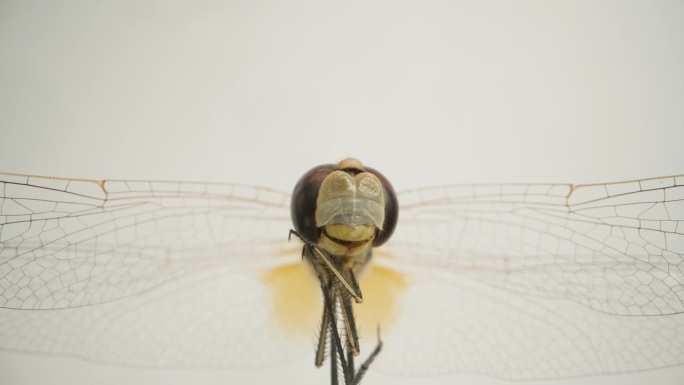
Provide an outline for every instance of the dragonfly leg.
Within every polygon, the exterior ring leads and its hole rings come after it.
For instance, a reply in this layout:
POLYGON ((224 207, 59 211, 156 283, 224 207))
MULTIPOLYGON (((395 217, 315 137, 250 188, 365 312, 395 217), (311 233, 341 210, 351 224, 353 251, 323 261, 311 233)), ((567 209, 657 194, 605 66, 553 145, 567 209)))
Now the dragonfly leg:
MULTIPOLYGON (((293 234, 305 243, 305 248, 309 250, 310 254, 306 256, 312 261, 315 259, 321 261, 325 267, 340 283, 349 293, 354 299, 357 304, 363 302, 361 293, 353 273, 351 275, 343 273, 338 265, 327 253, 323 251, 316 245, 303 239, 295 230, 290 230, 289 237, 290 239, 293 234), (353 284, 348 281, 348 277, 351 277, 353 284)), ((303 251, 303 257, 305 257, 304 253, 303 251)))
POLYGON ((341 291, 338 291, 339 301, 342 317, 346 332, 348 349, 353 355, 358 355, 360 351, 358 340, 358 335, 350 297, 341 291))
POLYGON ((321 367, 324 361, 325 357, 325 351, 326 343, 328 335, 330 319, 330 315, 328 311, 327 307, 324 307, 318 340, 315 358, 315 367, 321 367))
POLYGON ((358 335, 352 309, 351 298, 360 297, 361 290, 351 268, 340 269, 329 256, 315 245, 302 239, 295 231, 291 230, 290 235, 294 234, 305 243, 301 256, 308 259, 311 263, 320 285, 324 301, 324 308, 316 356, 316 366, 322 366, 326 342, 328 334, 331 340, 330 346, 331 366, 331 384, 338 385, 339 381, 339 370, 342 370, 345 385, 359 384, 383 346, 378 333, 378 344, 372 353, 363 363, 355 373, 354 356, 359 354, 358 335), (341 314, 346 336, 345 345, 342 344, 342 335, 339 330, 336 310, 338 306, 341 314), (347 346, 345 358, 345 350, 343 346, 347 346), (338 368, 338 359, 340 364, 338 368))
MULTIPOLYGON (((323 296, 324 304, 323 322, 321 326, 321 332, 318 338, 325 339, 328 333, 331 339, 331 384, 338 384, 338 370, 337 361, 339 357, 345 380, 345 385, 350 384, 353 380, 354 375, 353 371, 349 371, 349 367, 344 357, 344 350, 342 346, 341 338, 337 326, 337 319, 335 315, 335 308, 337 304, 337 281, 334 276, 326 276, 317 259, 313 254, 314 245, 306 243, 302 255, 311 261, 314 271, 319 281, 323 296)), ((319 341, 317 355, 324 357, 324 351, 325 341, 319 341)), ((322 357, 320 363, 322 364, 322 357)))
POLYGON ((348 349, 347 354, 347 362, 348 368, 346 369, 352 373, 354 373, 355 369, 354 364, 354 355, 351 350, 348 349))
POLYGON ((380 331, 378 326, 378 342, 375 348, 369 357, 365 360, 356 373, 351 383, 346 385, 358 385, 361 381, 367 372, 371 365, 382 349, 383 344, 380 335, 380 331))
MULTIPOLYGON (((338 385, 338 378, 337 355, 337 348, 335 343, 332 343, 330 348, 331 364, 331 385, 338 385)), ((324 326, 325 329, 329 328, 326 326, 324 326)))

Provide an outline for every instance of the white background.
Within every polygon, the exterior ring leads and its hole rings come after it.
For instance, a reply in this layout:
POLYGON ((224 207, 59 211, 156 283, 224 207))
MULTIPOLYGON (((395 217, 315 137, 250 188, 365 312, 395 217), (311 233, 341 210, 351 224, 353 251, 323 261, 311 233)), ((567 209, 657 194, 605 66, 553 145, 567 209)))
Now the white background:
MULTIPOLYGON (((66 177, 226 181, 262 185, 289 191, 301 173, 313 166, 355 156, 389 176, 398 190, 439 184, 482 182, 605 182, 684 173, 684 4, 680 1, 431 1, 343 1, 333 5, 303 1, 198 1, 185 4, 168 1, 5 1, 0 1, 0 167, 2 171, 66 177)), ((68 358, 0 354, 0 380, 3 384, 154 383, 202 384, 257 383, 326 384, 329 370, 313 370, 312 358, 287 366, 249 372, 225 370, 145 370, 105 366, 68 358)), ((625 383, 681 383, 684 371, 680 368, 635 374, 561 381, 557 384, 625 383)), ((433 378, 398 378, 371 371, 365 384, 501 383, 488 378, 464 375, 433 378)))

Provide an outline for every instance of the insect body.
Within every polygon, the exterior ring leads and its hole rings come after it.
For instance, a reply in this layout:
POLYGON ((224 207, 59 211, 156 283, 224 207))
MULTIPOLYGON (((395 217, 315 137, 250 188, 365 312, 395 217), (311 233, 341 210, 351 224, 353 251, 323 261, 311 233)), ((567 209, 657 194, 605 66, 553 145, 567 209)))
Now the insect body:
MULTIPOLYGON (((315 364, 321 367, 324 357, 325 344, 329 331, 335 338, 336 328, 334 305, 339 303, 346 336, 347 348, 351 355, 358 355, 360 350, 357 333, 350 297, 362 303, 362 293, 356 278, 370 261, 373 247, 381 245, 389 239, 396 225, 398 214, 397 200, 391 185, 381 174, 371 168, 367 171, 357 159, 345 159, 336 166, 330 165, 319 166, 306 173, 294 188, 291 207, 292 220, 297 232, 309 245, 304 247, 304 252, 312 260, 318 258, 326 268, 319 272, 324 297, 328 306, 324 307, 315 364)), ((335 352, 331 356, 334 367, 335 352)), ((348 360, 353 362, 350 355, 348 360)))
MULTIPOLYGON (((417 376, 468 372, 515 380, 562 378, 660 368, 684 364, 684 175, 593 185, 549 184, 501 184, 437 186, 399 192, 396 199, 382 175, 353 161, 312 169, 299 181, 293 195, 264 187, 214 183, 148 181, 85 180, 0 174, 0 351, 82 357, 99 362, 147 367, 199 367, 256 368, 287 362, 310 354, 310 336, 316 325, 332 325, 319 319, 321 300, 313 277, 283 236, 292 223, 306 243, 305 256, 321 268, 324 297, 339 306, 327 314, 338 315, 346 352, 359 353, 354 323, 368 336, 380 323, 386 347, 373 366, 381 371, 417 376), (354 317, 350 305, 363 299, 354 317), (401 200, 402 221, 396 221, 401 200)), ((329 328, 321 326, 320 342, 331 341, 329 328)))

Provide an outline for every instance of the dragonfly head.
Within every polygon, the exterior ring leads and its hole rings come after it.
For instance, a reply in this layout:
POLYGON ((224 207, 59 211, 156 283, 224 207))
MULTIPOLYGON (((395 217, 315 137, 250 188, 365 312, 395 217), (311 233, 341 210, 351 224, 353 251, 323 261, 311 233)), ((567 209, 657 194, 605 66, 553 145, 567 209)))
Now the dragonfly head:
POLYGON ((317 243, 322 232, 335 239, 348 242, 358 242, 372 239, 374 247, 382 244, 389 239, 396 225, 398 214, 398 202, 392 186, 386 178, 374 169, 364 167, 359 160, 348 158, 335 165, 323 165, 313 168, 301 177, 294 189, 292 197, 291 212, 294 228, 308 241, 317 243))

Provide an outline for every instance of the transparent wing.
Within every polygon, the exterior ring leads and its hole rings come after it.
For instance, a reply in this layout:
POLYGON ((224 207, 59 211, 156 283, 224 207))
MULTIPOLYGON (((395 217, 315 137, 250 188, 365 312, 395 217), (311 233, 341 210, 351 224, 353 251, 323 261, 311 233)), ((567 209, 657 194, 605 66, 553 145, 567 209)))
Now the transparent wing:
POLYGON ((386 350, 378 360, 387 371, 408 374, 462 372, 476 372, 510 379, 555 378, 656 368, 684 363, 684 176, 612 184, 579 186, 563 185, 503 185, 457 186, 411 191, 398 196, 402 206, 398 228, 388 248, 393 258, 387 263, 411 277, 411 284, 401 302, 402 308, 396 325, 387 333, 387 346, 396 341, 402 348, 386 350))
MULTIPOLYGON (((432 374, 451 372, 474 372, 506 378, 553 378, 654 368, 683 363, 684 335, 682 313, 682 177, 592 186, 548 185, 459 186, 418 190, 399 195, 402 206, 399 228, 387 248, 395 258, 376 260, 406 275, 410 284, 398 301, 400 311, 393 326, 382 329, 386 347, 376 363, 393 373, 432 374)), ((283 230, 289 229, 288 195, 261 188, 227 185, 156 182, 113 182, 79 181, 3 175, 0 211, 0 302, 0 347, 5 350, 69 354, 107 362, 148 366, 183 367, 196 366, 255 367, 289 360, 311 351, 310 345, 282 333, 275 325, 267 304, 270 295, 260 275, 272 267, 299 259, 296 252, 289 258, 277 258, 287 246, 283 230)))
POLYGON ((309 350, 309 346, 293 343, 274 326, 268 305, 269 296, 259 274, 271 267, 299 260, 297 252, 281 257, 288 250, 289 195, 264 188, 225 184, 123 181, 93 181, 32 177, 0 174, 0 308, 0 346, 6 350, 76 355, 100 361, 147 366, 258 366, 283 361, 309 350))

